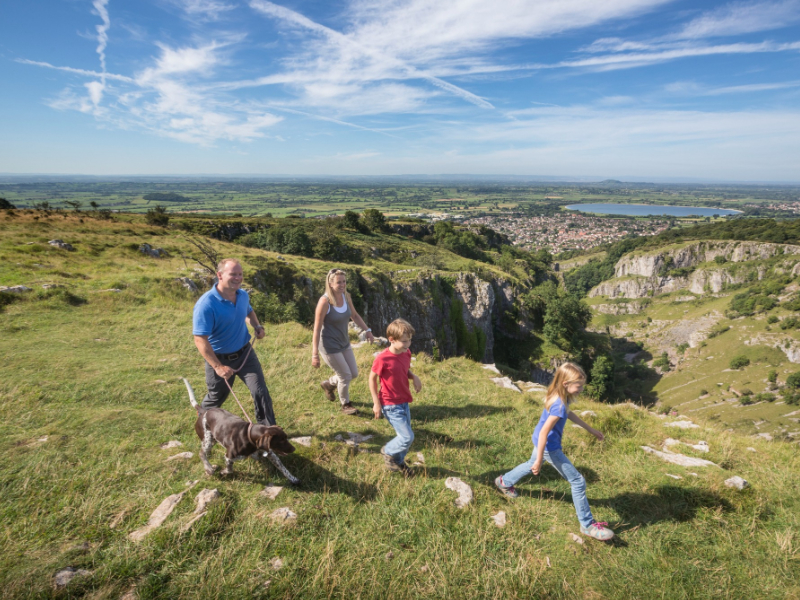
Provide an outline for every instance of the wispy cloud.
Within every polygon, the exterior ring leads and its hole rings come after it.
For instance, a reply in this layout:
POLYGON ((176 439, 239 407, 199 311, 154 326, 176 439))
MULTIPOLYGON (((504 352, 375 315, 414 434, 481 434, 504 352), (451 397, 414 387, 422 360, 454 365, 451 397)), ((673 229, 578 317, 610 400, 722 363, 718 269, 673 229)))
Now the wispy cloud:
POLYGON ((737 2, 726 5, 707 12, 686 24, 674 37, 681 39, 696 39, 743 34, 778 29, 790 26, 800 21, 800 0, 785 0, 780 2, 737 2))
POLYGON ((664 86, 664 90, 672 94, 696 96, 712 96, 732 94, 745 94, 796 88, 800 87, 800 80, 793 81, 769 83, 757 83, 732 86, 712 87, 701 85, 693 81, 679 81, 664 86))
POLYGON ((212 20, 216 20, 224 13, 234 10, 237 6, 216 0, 173 0, 177 5, 191 17, 198 17, 212 20))

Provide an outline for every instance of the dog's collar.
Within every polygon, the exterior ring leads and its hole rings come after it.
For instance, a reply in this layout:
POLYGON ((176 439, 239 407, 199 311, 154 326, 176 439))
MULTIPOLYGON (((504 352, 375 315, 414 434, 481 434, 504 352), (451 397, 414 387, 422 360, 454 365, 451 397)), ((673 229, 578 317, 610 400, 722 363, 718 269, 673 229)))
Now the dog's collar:
POLYGON ((248 440, 255 445, 257 444, 252 440, 251 434, 251 431, 253 427, 253 423, 252 422, 248 424, 247 436, 248 440))

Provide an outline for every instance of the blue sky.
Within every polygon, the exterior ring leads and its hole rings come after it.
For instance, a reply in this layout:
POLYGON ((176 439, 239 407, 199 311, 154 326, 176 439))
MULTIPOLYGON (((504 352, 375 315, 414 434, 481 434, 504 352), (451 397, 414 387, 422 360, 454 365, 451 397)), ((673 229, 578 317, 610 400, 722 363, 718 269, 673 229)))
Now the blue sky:
POLYGON ((0 172, 84 174, 285 174, 311 175, 504 174, 663 180, 687 178, 735 181, 800 181, 800 0, 705 2, 650 0, 450 0, 377 0, 272 2, 265 0, 28 0, 3 3, 0 27, 1 127, 0 172))

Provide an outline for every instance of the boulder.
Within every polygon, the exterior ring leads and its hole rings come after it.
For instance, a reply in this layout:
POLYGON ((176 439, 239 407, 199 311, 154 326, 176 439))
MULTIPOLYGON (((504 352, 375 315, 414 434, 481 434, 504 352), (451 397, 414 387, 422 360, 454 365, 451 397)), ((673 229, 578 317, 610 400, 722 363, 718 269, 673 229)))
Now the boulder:
POLYGON ((512 390, 521 393, 521 390, 514 384, 510 378, 506 377, 498 377, 491 379, 494 383, 500 387, 512 390))
POLYGON ((685 455, 669 452, 662 452, 649 447, 650 446, 640 446, 644 451, 653 454, 665 461, 670 463, 688 467, 696 467, 719 466, 708 460, 685 456, 685 455))
POLYGON ((74 247, 70 244, 66 243, 59 239, 49 240, 48 244, 55 247, 68 251, 74 251, 74 247))
POLYGON ((11 293, 25 293, 31 291, 31 289, 23 285, 19 285, 17 286, 13 286, 9 287, 5 286, 0 286, 0 292, 11 293))
POLYGON ((742 490, 749 486, 748 482, 739 476, 735 476, 725 480, 724 484, 728 487, 731 487, 740 490, 742 490))
POLYGON ((150 256, 154 258, 160 258, 169 257, 168 253, 164 250, 160 248, 155 248, 148 244, 144 243, 139 247, 139 251, 144 254, 150 256))
POLYGON ((445 482, 446 487, 458 493, 459 495, 454 504, 459 508, 464 508, 471 502, 474 496, 472 488, 460 479, 456 477, 448 477, 445 482))

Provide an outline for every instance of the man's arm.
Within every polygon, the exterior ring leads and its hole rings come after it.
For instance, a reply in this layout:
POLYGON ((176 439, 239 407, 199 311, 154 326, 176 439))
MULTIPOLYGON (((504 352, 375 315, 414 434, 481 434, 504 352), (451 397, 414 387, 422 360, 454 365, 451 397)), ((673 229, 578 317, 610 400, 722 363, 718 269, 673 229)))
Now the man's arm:
POLYGON ((265 335, 265 329, 260 323, 256 314, 254 310, 251 310, 246 319, 253 328, 255 332, 257 339, 262 339, 265 335))
POLYGON ((604 439, 604 435, 599 431, 590 426, 581 419, 572 411, 568 411, 567 418, 571 421, 575 423, 586 430, 597 438, 597 439, 602 441, 604 439))
POLYGON ((371 371, 369 377, 369 387, 373 401, 373 414, 375 419, 379 419, 381 415, 381 405, 379 397, 379 375, 376 373, 371 371))
POLYGON ((207 336, 194 335, 195 344, 198 350, 203 357, 212 367, 217 375, 226 379, 228 379, 234 375, 234 371, 229 367, 222 364, 216 356, 212 348, 207 336))

